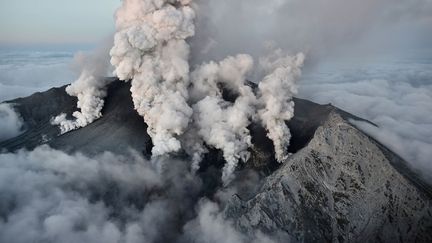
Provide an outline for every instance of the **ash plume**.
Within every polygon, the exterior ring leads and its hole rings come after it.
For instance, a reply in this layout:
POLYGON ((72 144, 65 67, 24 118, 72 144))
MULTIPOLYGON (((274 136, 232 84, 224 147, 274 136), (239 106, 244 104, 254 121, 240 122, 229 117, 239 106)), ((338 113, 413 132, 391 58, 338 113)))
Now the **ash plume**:
POLYGON ((198 135, 206 144, 223 151, 224 157, 227 163, 224 167, 222 177, 223 181, 228 182, 240 160, 246 162, 250 156, 247 150, 251 145, 251 137, 247 126, 250 124, 251 118, 254 113, 254 105, 256 99, 251 88, 246 85, 246 75, 253 69, 253 58, 247 55, 239 55, 235 57, 229 57, 218 63, 213 62, 204 64, 196 69, 193 73, 193 88, 192 90, 193 98, 200 99, 193 105, 194 113, 193 121, 198 131, 198 135), (223 99, 221 85, 233 90, 239 94, 239 95, 233 104, 223 99))
POLYGON ((294 115, 294 103, 291 98, 297 93, 296 79, 300 76, 301 72, 300 68, 302 67, 305 56, 301 53, 292 57, 283 55, 281 50, 277 50, 274 54, 261 60, 261 66, 270 72, 259 84, 259 100, 263 108, 259 109, 258 113, 262 123, 268 131, 268 137, 273 141, 277 160, 281 163, 287 156, 287 151, 291 136, 289 129, 285 122, 292 119, 294 115))
MULTIPOLYGON (((209 147, 221 150, 226 161, 222 176, 224 183, 228 184, 233 178, 233 174, 239 162, 247 162, 249 155, 248 149, 252 146, 250 132, 247 127, 253 122, 260 122, 268 131, 268 137, 274 141, 277 161, 281 162, 288 156, 287 151, 290 138, 289 130, 285 123, 293 117, 294 109, 292 97, 296 92, 296 82, 305 56, 301 53, 295 56, 284 55, 281 51, 263 59, 256 66, 252 55, 242 54, 228 57, 219 62, 211 61, 190 68, 191 48, 188 41, 195 35, 195 16, 199 6, 189 0, 162 0, 158 1, 142 0, 125 0, 116 13, 116 32, 110 54, 115 75, 121 80, 131 83, 131 94, 135 109, 148 126, 148 132, 153 141, 152 156, 157 157, 185 151, 192 159, 191 171, 197 171, 200 167, 200 162, 209 147), (263 70, 260 74, 264 78, 257 91, 253 90, 246 80, 257 74, 256 70, 263 70), (224 96, 225 91, 236 96, 235 100, 228 101, 224 96)), ((64 113, 53 120, 53 124, 59 124, 63 133, 87 125, 102 116, 103 99, 106 95, 106 83, 97 80, 93 72, 84 69, 80 79, 66 89, 69 94, 78 97, 78 107, 82 110, 73 114, 76 119, 68 122, 64 113)))
POLYGON ((186 39, 194 35, 194 26, 193 22, 195 14, 190 5, 190 1, 131 1, 124 1, 122 8, 117 11, 116 18, 117 32, 115 36, 114 46, 111 50, 111 62, 115 69, 116 75, 122 80, 131 81, 131 91, 135 109, 143 117, 148 127, 148 133, 152 138, 154 146, 152 150, 153 155, 157 156, 181 150, 181 144, 177 137, 185 132, 192 114, 192 110, 188 103, 189 69, 188 57, 190 51, 186 39))
POLYGON ((107 74, 110 67, 108 60, 108 44, 89 54, 81 53, 81 52, 75 55, 74 65, 76 69, 80 70, 80 77, 70 85, 66 87, 66 92, 71 96, 77 97, 78 99, 77 107, 81 111, 76 111, 71 115, 75 118, 72 120, 68 120, 66 114, 61 114, 52 120, 52 124, 59 125, 62 134, 84 127, 93 122, 102 116, 102 109, 104 105, 104 99, 107 94, 106 88, 110 81, 109 79, 103 78, 107 74))

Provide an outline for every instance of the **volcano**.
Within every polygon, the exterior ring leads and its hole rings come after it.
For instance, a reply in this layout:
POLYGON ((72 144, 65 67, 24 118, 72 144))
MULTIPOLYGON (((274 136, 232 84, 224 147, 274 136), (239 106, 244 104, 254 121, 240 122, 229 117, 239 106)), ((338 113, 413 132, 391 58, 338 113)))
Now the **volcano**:
MULTIPOLYGON (((296 242, 432 242, 432 188, 407 166, 407 162, 378 142, 358 129, 352 121, 369 122, 330 105, 320 105, 304 99, 295 98, 295 116, 288 124, 292 135, 289 151, 292 155, 281 165, 275 160, 272 141, 267 138, 265 129, 256 123, 250 126, 253 144, 250 159, 238 168, 236 174, 240 175, 247 170, 253 170, 260 175, 260 184, 252 191, 238 192, 228 200, 223 210, 224 217, 232 221, 236 229, 247 235, 256 230, 272 235, 280 234, 279 238, 296 242)), ((86 127, 60 135, 59 127, 51 125, 51 119, 61 113, 70 114, 77 109, 77 99, 68 95, 64 86, 10 101, 23 120, 25 132, 14 138, 0 142, 0 151, 11 152, 23 149, 30 150, 45 144, 68 153, 79 152, 90 155, 108 151, 119 154, 134 150, 149 158, 151 154, 152 142, 143 119, 134 109, 130 93, 130 85, 113 78, 109 86, 102 117, 86 127)), ((198 172, 205 184, 203 195, 210 196, 223 186, 220 169, 224 163, 222 152, 211 148, 203 161, 203 166, 198 172)), ((234 100, 236 95, 224 93, 225 100, 234 100)), ((239 175, 236 180, 243 179, 239 175)), ((179 152, 178 157, 184 156, 179 152)))

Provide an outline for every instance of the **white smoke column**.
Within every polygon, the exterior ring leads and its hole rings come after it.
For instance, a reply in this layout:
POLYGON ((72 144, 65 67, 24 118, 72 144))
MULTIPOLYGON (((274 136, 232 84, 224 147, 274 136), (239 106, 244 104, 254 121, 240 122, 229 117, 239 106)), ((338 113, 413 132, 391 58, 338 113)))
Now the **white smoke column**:
POLYGON ((77 107, 81 111, 76 111, 71 115, 76 119, 67 121, 66 114, 61 114, 52 120, 52 125, 59 125, 62 134, 79 128, 84 127, 102 117, 102 111, 104 104, 104 99, 107 94, 107 86, 112 80, 103 77, 107 75, 110 65, 108 61, 107 48, 102 48, 88 55, 84 53, 78 53, 75 57, 75 65, 80 66, 81 73, 78 79, 70 85, 66 87, 66 92, 71 96, 77 97, 78 99, 77 107))
MULTIPOLYGON (((199 67, 192 75, 193 79, 192 100, 198 100, 194 106, 194 124, 197 129, 197 133, 206 144, 222 150, 227 163, 223 169, 222 179, 225 184, 229 183, 232 178, 235 169, 240 160, 246 162, 250 156, 247 150, 251 145, 251 138, 250 133, 247 127, 250 123, 255 110, 256 99, 251 88, 246 85, 246 75, 253 69, 253 59, 247 55, 238 55, 235 57, 229 57, 219 63, 210 62, 199 67), (238 95, 237 99, 232 103, 224 100, 222 96, 222 87, 238 95)), ((193 165, 194 170, 200 168, 196 159, 193 165)), ((197 154, 204 149, 194 151, 195 158, 201 158, 197 154)), ((200 149, 200 141, 196 147, 200 149)))
POLYGON ((108 83, 106 79, 100 78, 96 78, 85 71, 81 74, 80 78, 71 85, 66 88, 66 91, 69 95, 78 97, 77 107, 80 108, 80 111, 76 111, 72 114, 75 120, 67 120, 66 114, 62 114, 53 119, 52 124, 61 126, 60 127, 62 134, 79 128, 84 127, 93 122, 102 116, 101 112, 104 105, 104 99, 106 95, 106 86, 108 83))
POLYGON ((116 23, 117 31, 114 42, 114 46, 111 50, 111 62, 115 69, 116 75, 122 80, 127 81, 131 80, 132 85, 131 91, 135 109, 144 119, 148 126, 148 132, 153 141, 154 147, 152 151, 154 157, 172 152, 178 151, 182 148, 178 137, 184 133, 188 126, 192 111, 188 104, 189 68, 188 60, 190 49, 185 39, 194 35, 194 23, 195 13, 190 6, 191 0, 124 0, 122 7, 116 12, 116 23))
MULTIPOLYGON (((155 157, 179 151, 183 148, 193 158, 192 170, 197 171, 204 154, 208 151, 206 145, 222 150, 226 163, 222 173, 222 180, 226 185, 232 180, 234 171, 240 161, 246 162, 249 157, 248 149, 252 146, 250 133, 248 127, 258 116, 268 131, 268 136, 273 140, 278 161, 283 161, 290 138, 289 128, 284 123, 293 117, 294 105, 291 98, 296 92, 295 79, 299 76, 304 57, 301 53, 295 57, 284 57, 279 50, 275 55, 261 61, 263 69, 269 73, 259 85, 259 101, 255 95, 251 87, 247 85, 246 76, 250 74, 254 66, 252 57, 248 55, 231 56, 218 63, 211 62, 200 65, 191 75, 189 64, 190 47, 186 41, 195 34, 194 20, 196 15, 189 0, 125 0, 116 14, 116 25, 117 31, 114 37, 114 45, 110 52, 112 64, 119 79, 131 82, 131 94, 135 109, 143 117, 154 145, 151 153, 155 157), (228 92, 233 100, 227 101, 224 92, 228 92)), ((89 64, 83 71, 80 79, 66 89, 68 93, 78 97, 78 107, 82 110, 73 114, 76 120, 67 121, 64 114, 56 118, 53 123, 60 124, 63 132, 84 126, 100 117, 106 94, 107 83, 98 79, 89 64)))
POLYGON ((303 53, 300 53, 295 56, 284 56, 281 50, 277 50, 274 54, 266 58, 260 60, 261 66, 270 73, 259 83, 259 101, 264 107, 258 111, 261 122, 268 132, 267 136, 273 141, 275 149, 276 158, 279 162, 283 162, 288 155, 287 151, 291 136, 288 126, 286 124, 294 115, 294 103, 292 99, 297 92, 297 88, 296 81, 301 74, 301 68, 303 65, 305 57, 303 53))

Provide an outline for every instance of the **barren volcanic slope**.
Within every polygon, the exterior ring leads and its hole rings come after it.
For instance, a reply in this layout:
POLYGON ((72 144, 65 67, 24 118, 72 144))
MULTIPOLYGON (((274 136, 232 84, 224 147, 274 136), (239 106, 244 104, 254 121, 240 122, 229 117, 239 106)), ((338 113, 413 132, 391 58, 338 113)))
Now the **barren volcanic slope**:
MULTIPOLYGON (((296 99, 295 117, 288 123, 293 136, 289 150, 294 154, 281 166, 275 161, 272 142, 266 137, 266 131, 261 126, 251 125, 254 146, 250 160, 239 169, 238 174, 243 170, 257 170, 261 176, 260 186, 253 191, 241 192, 232 197, 225 206, 224 214, 227 219, 231 219, 238 230, 246 234, 258 229, 269 235, 278 235, 278 239, 306 242, 370 241, 377 242, 432 242, 432 202, 429 187, 418 179, 403 165, 407 164, 396 155, 354 127, 348 119, 360 119, 330 105, 319 105, 306 100, 296 99)), ((0 143, 0 148, 4 151, 13 151, 23 148, 32 149, 41 144, 48 144, 52 147, 69 152, 80 151, 89 154, 94 154, 104 151, 122 153, 131 148, 141 152, 148 157, 152 145, 142 118, 135 112, 129 92, 129 84, 121 82, 113 82, 109 88, 102 118, 84 128, 59 136, 59 129, 50 124, 50 119, 63 112, 70 114, 76 107, 76 99, 68 96, 63 87, 8 102, 15 104, 15 108, 24 120, 26 132, 17 137, 0 143)), ((203 194, 211 197, 216 190, 221 187, 220 171, 211 168, 224 165, 222 157, 219 151, 211 151, 206 157, 199 172, 205 184, 203 194)), ((227 99, 234 99, 227 94, 227 99)))

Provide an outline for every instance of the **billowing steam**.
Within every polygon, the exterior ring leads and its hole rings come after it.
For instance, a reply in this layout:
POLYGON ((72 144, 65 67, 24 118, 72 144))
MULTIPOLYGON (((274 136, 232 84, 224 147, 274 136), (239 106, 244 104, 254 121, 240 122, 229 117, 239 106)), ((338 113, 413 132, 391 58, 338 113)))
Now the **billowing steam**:
MULTIPOLYGON (((247 150, 251 145, 251 137, 247 128, 250 123, 250 119, 254 112, 254 106, 256 99, 251 88, 246 85, 246 74, 251 71, 253 65, 253 61, 251 57, 247 55, 239 55, 235 57, 229 57, 219 63, 212 62, 201 66, 192 74, 193 78, 193 87, 192 91, 193 97, 198 100, 193 106, 194 112, 193 122, 198 132, 198 136, 208 145, 222 150, 227 163, 223 170, 222 180, 228 182, 237 165, 240 160, 246 162, 249 156, 247 150), (221 87, 225 87, 239 94, 234 103, 229 102, 223 99, 221 87)), ((194 169, 198 169, 197 161, 194 161, 194 169)))
POLYGON ((62 114, 53 119, 52 123, 60 126, 61 133, 65 133, 88 125, 102 116, 101 112, 104 104, 103 98, 106 96, 106 90, 105 88, 106 82, 92 75, 86 70, 85 70, 75 82, 66 88, 66 91, 69 95, 78 97, 77 107, 81 109, 81 111, 75 111, 72 115, 76 120, 68 120, 65 113, 62 114))
POLYGON ((185 39, 194 35, 194 26, 193 22, 195 15, 193 10, 189 5, 191 1, 138 1, 126 1, 116 14, 117 31, 114 46, 111 51, 111 62, 115 68, 116 75, 122 80, 131 80, 132 85, 131 92, 135 108, 144 119, 148 126, 148 133, 152 138, 154 146, 152 151, 154 156, 162 155, 167 153, 179 151, 182 147, 177 137, 185 132, 192 114, 192 108, 188 105, 189 67, 188 61, 189 53, 189 47, 185 39))
POLYGON ((79 52, 75 57, 75 63, 81 71, 81 73, 78 79, 66 88, 66 92, 70 95, 78 98, 77 106, 80 110, 73 113, 74 120, 68 120, 66 114, 61 114, 53 119, 52 123, 60 126, 61 133, 65 133, 79 128, 84 127, 93 122, 102 116, 102 109, 104 105, 104 99, 107 94, 106 88, 110 80, 103 78, 108 72, 109 68, 106 56, 107 48, 102 48, 88 55, 79 52))
MULTIPOLYGON (((261 66, 269 73, 259 85, 258 98, 246 79, 247 74, 251 72, 254 66, 252 57, 248 55, 238 55, 234 57, 229 57, 218 63, 212 62, 201 65, 192 73, 191 103, 193 103, 193 131, 197 132, 196 136, 187 136, 187 139, 201 139, 208 145, 222 150, 227 163, 224 168, 222 177, 225 182, 229 181, 239 161, 247 162, 249 155, 248 148, 252 145, 250 133, 248 127, 252 121, 259 120, 269 131, 268 137, 272 139, 275 145, 277 161, 282 162, 287 153, 290 137, 289 130, 285 123, 294 116, 294 105, 290 98, 296 93, 295 80, 300 73, 299 69, 303 63, 304 57, 302 53, 295 57, 283 56, 280 50, 274 55, 261 61, 261 66), (224 89, 236 94, 238 98, 233 102, 229 102, 223 98, 224 89)), ((185 148, 194 160, 193 169, 197 170, 199 166, 199 161, 202 157, 201 153, 206 151, 201 141, 197 141, 195 146, 185 148)))
POLYGON ((297 87, 295 82, 301 71, 299 69, 303 64, 305 58, 303 54, 299 54, 294 57, 283 57, 281 50, 277 50, 274 55, 261 60, 262 66, 270 72, 259 84, 259 90, 260 100, 264 106, 263 108, 259 110, 259 116, 263 124, 268 131, 268 137, 273 141, 277 160, 281 162, 287 157, 287 151, 291 136, 289 129, 286 125, 285 122, 291 119, 294 115, 294 103, 292 100, 293 95, 297 94, 297 87))
MULTIPOLYGON (((199 65, 192 72, 189 65, 190 47, 187 40, 195 34, 195 7, 190 0, 125 0, 116 14, 116 23, 117 31, 114 38, 114 45, 110 52, 112 64, 118 79, 131 82, 131 93, 135 108, 148 126, 148 132, 154 144, 152 151, 153 157, 184 151, 193 158, 192 170, 197 171, 204 154, 208 151, 207 146, 222 150, 226 163, 222 176, 225 183, 230 182, 236 167, 240 161, 246 162, 249 157, 248 149, 252 146, 250 133, 247 127, 253 122, 260 122, 268 131, 268 136, 274 143, 277 160, 281 162, 286 158, 291 133, 285 123, 294 116, 294 104, 291 97, 297 92, 295 82, 300 74, 300 69, 303 64, 304 55, 286 56, 280 51, 260 61, 258 69, 266 71, 257 91, 248 84, 247 77, 257 68, 251 55, 242 54, 229 57, 219 62, 213 61, 199 65), (236 98, 229 100, 225 97, 227 93, 236 98)), ((65 114, 58 116, 52 123, 60 125, 62 133, 87 125, 100 117, 106 90, 107 83, 97 79, 92 71, 84 70, 80 79, 67 88, 67 93, 78 97, 78 107, 82 110, 73 114, 76 120, 67 122, 65 114)))

